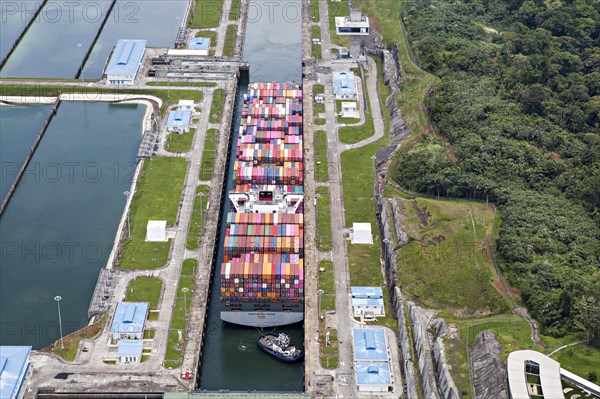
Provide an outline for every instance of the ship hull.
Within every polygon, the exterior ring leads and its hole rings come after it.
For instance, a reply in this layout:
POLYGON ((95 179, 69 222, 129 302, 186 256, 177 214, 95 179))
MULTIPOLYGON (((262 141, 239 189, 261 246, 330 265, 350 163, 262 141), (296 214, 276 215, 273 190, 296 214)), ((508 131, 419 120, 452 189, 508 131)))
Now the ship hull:
POLYGON ((293 324, 303 321, 304 316, 303 312, 291 312, 251 311, 221 311, 221 319, 224 321, 235 324, 262 328, 263 327, 270 327, 293 324))

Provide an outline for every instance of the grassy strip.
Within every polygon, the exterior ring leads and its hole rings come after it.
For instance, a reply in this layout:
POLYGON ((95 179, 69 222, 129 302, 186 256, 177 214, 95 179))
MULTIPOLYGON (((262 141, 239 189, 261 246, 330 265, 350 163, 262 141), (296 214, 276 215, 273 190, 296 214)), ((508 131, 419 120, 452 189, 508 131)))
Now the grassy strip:
POLYGON ((181 331, 182 339, 180 342, 179 337, 179 333, 177 330, 169 331, 168 338, 167 347, 166 349, 164 367, 169 368, 176 368, 180 367, 182 363, 183 351, 185 339, 185 331, 181 331))
POLYGON ((311 27, 312 39, 319 39, 320 41, 321 37, 320 26, 316 25, 315 25, 311 27))
POLYGON ((181 134, 173 132, 169 133, 167 141, 166 146, 167 151, 175 153, 180 153, 190 151, 192 147, 194 136, 196 129, 192 127, 189 132, 185 132, 181 134))
POLYGON ((23 97, 27 96, 36 97, 55 97, 61 94, 79 94, 87 96, 90 101, 95 101, 100 95, 111 94, 117 94, 133 98, 140 94, 154 96, 160 98, 163 102, 161 112, 163 115, 169 103, 176 103, 182 99, 194 100, 196 102, 201 102, 203 98, 203 92, 198 90, 169 90, 157 88, 158 89, 140 89, 135 86, 113 89, 88 87, 74 86, 49 86, 41 85, 0 85, 0 95, 5 96, 18 96, 23 97))
POLYGON ((320 302, 320 312, 332 311, 336 311, 335 300, 334 271, 333 264, 330 260, 324 260, 319 262, 319 275, 318 288, 324 291, 324 293, 321 297, 320 302))
POLYGON ((222 117, 226 94, 224 89, 219 88, 214 90, 212 100, 210 114, 210 123, 218 123, 221 121, 222 117))
POLYGON ((317 202, 317 248, 321 251, 330 251, 332 248, 332 242, 331 235, 332 237, 331 222, 331 211, 329 189, 326 187, 317 187, 316 191, 319 195, 317 202))
POLYGON ((163 286, 162 280, 155 277, 140 276, 130 281, 127 291, 127 294, 124 301, 129 302, 149 302, 149 309, 154 310, 158 309, 159 301, 163 286))
POLYGON ((231 3, 231 8, 229 14, 229 19, 230 21, 234 21, 238 20, 240 16, 241 4, 241 0, 232 0, 231 3))
POLYGON ((552 355, 552 358, 560 363, 562 368, 566 369, 584 378, 589 379, 591 374, 594 373, 598 376, 600 376, 600 349, 584 344, 579 344, 561 350, 552 355))
POLYGON ((174 224, 177 216, 187 165, 186 159, 175 157, 155 157, 145 161, 134 198, 132 200, 129 219, 131 224, 131 237, 126 239, 119 260, 119 267, 125 269, 154 269, 164 266, 166 263, 171 242, 145 242, 147 222, 151 220, 166 220, 169 227, 174 224))
POLYGON ((213 176, 214 162, 216 157, 216 153, 218 141, 218 137, 219 131, 216 129, 208 129, 206 133, 205 141, 204 146, 201 167, 199 176, 200 180, 211 180, 213 176))
POLYGON ((181 273, 182 276, 195 276, 195 274, 198 264, 197 260, 193 259, 185 259, 182 266, 181 273))
POLYGON ((223 56, 231 57, 234 55, 236 38, 237 34, 237 25, 228 25, 226 33, 225 41, 223 51, 223 56))
POLYGON ((315 59, 318 60, 322 59, 322 55, 321 54, 322 50, 321 48, 321 44, 315 44, 313 45, 312 46, 312 54, 315 59))
POLYGON ((326 321, 320 321, 321 325, 321 331, 322 333, 319 340, 320 342, 320 349, 321 353, 320 357, 321 367, 328 369, 336 369, 338 366, 339 358, 338 360, 339 346, 336 329, 327 329, 326 321), (330 345, 326 347, 326 332, 329 332, 329 341, 330 345))
POLYGON ((421 134, 427 131, 428 126, 426 117, 422 108, 428 88, 435 82, 436 77, 420 69, 411 59, 411 50, 408 45, 407 35, 399 21, 400 12, 405 0, 380 0, 376 1, 364 0, 355 0, 353 5, 371 17, 372 26, 383 35, 384 43, 397 43, 399 51, 399 59, 403 69, 403 89, 399 95, 398 102, 403 118, 414 133, 421 134))
POLYGON ((322 126, 326 124, 326 119, 324 118, 314 118, 314 124, 317 125, 322 126))
POLYGON ((313 87, 313 94, 316 95, 320 94, 324 94, 325 90, 323 85, 321 84, 315 84, 313 87))
POLYGON ((208 199, 208 194, 211 187, 202 185, 197 187, 193 211, 190 222, 186 244, 186 248, 192 250, 198 249, 202 231, 204 226, 206 207, 208 199), (202 192, 203 196, 198 195, 202 192))
POLYGON ((193 7, 189 22, 190 28, 198 29, 203 28, 215 28, 219 26, 223 7, 223 0, 196 0, 196 1, 193 7))
POLYGON ((143 331, 145 332, 144 333, 143 338, 146 339, 154 339, 155 337, 156 330, 152 329, 147 329, 143 331))
POLYGON ((176 81, 178 82, 158 81, 152 81, 145 84, 148 86, 167 86, 176 87, 174 86, 181 87, 212 87, 216 86, 216 82, 184 82, 176 81))
POLYGON ((330 34, 331 42, 340 46, 348 48, 349 46, 349 36, 339 36, 336 34, 335 23, 335 17, 344 16, 350 16, 349 6, 347 1, 342 1, 333 3, 329 2, 328 1, 329 24, 329 30, 330 34))
POLYGON ((216 47, 218 34, 216 31, 212 30, 201 30, 196 33, 195 37, 202 37, 210 39, 210 47, 212 48, 216 47))
POLYGON ((190 308, 191 304, 191 291, 186 294, 187 296, 187 300, 184 300, 183 293, 178 293, 178 296, 181 296, 181 299, 176 300, 174 305, 172 317, 171 322, 171 329, 177 329, 185 331, 186 329, 186 323, 190 308), (187 305, 187 310, 185 306, 185 305, 187 305))
POLYGON ((327 182, 329 179, 328 163, 327 144, 327 133, 322 130, 316 130, 315 133, 315 138, 314 142, 315 150, 315 158, 316 163, 315 168, 315 177, 316 181, 321 182, 327 182))
POLYGON ((313 22, 317 22, 320 20, 319 5, 319 1, 317 0, 311 0, 310 3, 310 12, 311 18, 313 22))

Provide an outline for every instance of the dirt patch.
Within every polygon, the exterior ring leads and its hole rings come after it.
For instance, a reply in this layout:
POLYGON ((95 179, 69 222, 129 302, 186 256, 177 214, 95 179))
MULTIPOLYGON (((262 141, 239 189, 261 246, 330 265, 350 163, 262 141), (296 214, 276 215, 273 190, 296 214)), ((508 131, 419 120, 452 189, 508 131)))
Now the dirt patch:
POLYGON ((435 245, 445 241, 445 237, 443 235, 439 235, 439 236, 432 237, 432 238, 428 240, 418 241, 421 242, 421 246, 424 250, 428 249, 429 246, 435 245))
POLYGON ((412 200, 411 205, 416 212, 418 217, 419 217, 420 223, 420 228, 423 228, 429 225, 429 223, 431 216, 430 212, 428 211, 426 206, 422 207, 424 208, 419 208, 416 200, 412 200))

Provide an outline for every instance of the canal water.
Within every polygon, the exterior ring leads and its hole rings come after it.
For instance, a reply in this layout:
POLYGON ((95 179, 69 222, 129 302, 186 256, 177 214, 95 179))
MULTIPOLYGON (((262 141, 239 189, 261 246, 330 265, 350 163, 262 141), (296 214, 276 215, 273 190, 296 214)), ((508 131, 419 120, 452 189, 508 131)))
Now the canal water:
MULTIPOLYGON (((274 359, 257 348, 256 339, 264 332, 284 332, 290 335, 293 342, 302 347, 304 334, 302 322, 295 325, 265 329, 262 333, 258 328, 239 326, 222 322, 220 318, 219 303, 220 268, 223 258, 223 247, 226 225, 222 222, 219 234, 219 252, 216 260, 206 328, 200 367, 199 390, 257 391, 295 391, 300 392, 304 390, 304 363, 286 364, 274 359)), ((252 0, 250 4, 248 25, 245 40, 244 59, 250 62, 250 82, 273 81, 285 82, 290 81, 301 82, 301 1, 290 0, 283 2, 252 0)), ((246 92, 248 81, 241 80, 238 87, 237 104, 232 126, 237 127, 240 118, 244 92, 246 92)), ((231 145, 226 194, 233 185, 233 160, 235 156, 235 145, 231 145)), ((223 216, 230 211, 229 201, 225 199, 223 216)), ((232 130, 232 144, 237 140, 237 128, 232 130)))
POLYGON ((0 0, 0 62, 2 62, 7 55, 19 36, 24 30, 31 19, 41 4, 41 0, 0 0))
MULTIPOLYGON (((146 107, 141 105, 113 105, 103 102, 63 102, 45 134, 12 198, 0 219, 0 322, 1 345, 31 345, 35 348, 47 346, 59 337, 56 296, 62 296, 61 307, 64 335, 76 330, 88 324, 87 311, 99 271, 106 264, 125 203, 123 192, 130 188, 137 152, 141 139, 141 125, 146 107)), ((26 119, 17 120, 12 118, 4 122, 0 134, 3 143, 8 143, 19 134, 26 119)))
POLYGON ((18 173, 39 132, 40 128, 52 109, 52 105, 28 105, 26 106, 0 106, 0 203, 3 201, 18 173))
MULTIPOLYGON (((111 0, 87 0, 65 1, 49 1, 41 11, 38 17, 13 53, 0 73, 1 77, 61 78, 73 79, 110 8, 111 0)), ((177 33, 182 23, 188 2, 187 0, 121 0, 116 2, 85 65, 81 78, 100 79, 109 55, 118 39, 147 39, 147 47, 173 47, 177 33)), ((27 8, 18 1, 0 0, 0 5, 4 5, 7 24, 2 20, 0 56, 8 51, 25 26, 24 18, 33 14, 22 10, 33 10, 35 4, 40 4, 41 0, 29 6, 30 0, 26 0, 27 8), (8 4, 18 4, 20 11, 12 11, 8 4)))

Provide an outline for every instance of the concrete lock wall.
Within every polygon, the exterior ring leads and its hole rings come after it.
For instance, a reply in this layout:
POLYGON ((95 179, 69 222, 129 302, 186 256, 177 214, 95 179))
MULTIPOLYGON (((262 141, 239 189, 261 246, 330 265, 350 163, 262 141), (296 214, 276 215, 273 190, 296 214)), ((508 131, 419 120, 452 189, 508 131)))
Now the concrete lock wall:
POLYGON ((506 381, 506 364, 499 359, 499 354, 503 351, 493 332, 485 330, 476 335, 475 341, 476 343, 472 352, 471 361, 471 365, 473 372, 473 382, 475 394, 475 399, 508 399, 508 391, 506 381))

